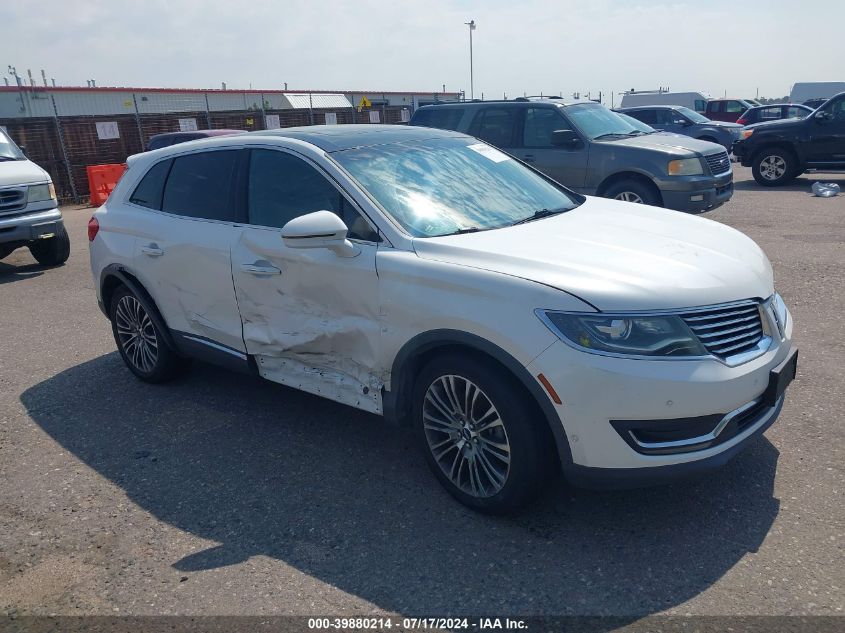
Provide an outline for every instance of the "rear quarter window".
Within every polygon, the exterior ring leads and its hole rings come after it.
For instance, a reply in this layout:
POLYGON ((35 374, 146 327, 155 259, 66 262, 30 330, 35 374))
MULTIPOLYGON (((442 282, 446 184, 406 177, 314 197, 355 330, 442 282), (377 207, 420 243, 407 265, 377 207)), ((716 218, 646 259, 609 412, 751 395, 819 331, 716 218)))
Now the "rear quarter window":
POLYGON ((424 109, 417 112, 413 118, 412 124, 416 126, 420 126, 436 128, 456 131, 458 128, 463 115, 463 109, 435 107, 428 109, 424 109))
POLYGON ((172 159, 168 159, 154 164, 146 173, 136 187, 129 199, 132 203, 148 208, 159 210, 161 209, 164 186, 172 163, 172 159))

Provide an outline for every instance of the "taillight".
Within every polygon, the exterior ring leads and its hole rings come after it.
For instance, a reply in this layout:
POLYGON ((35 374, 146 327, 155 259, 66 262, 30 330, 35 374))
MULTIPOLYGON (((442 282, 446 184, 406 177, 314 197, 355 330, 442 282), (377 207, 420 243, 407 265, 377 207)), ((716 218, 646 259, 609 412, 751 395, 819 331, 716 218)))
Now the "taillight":
POLYGON ((99 223, 96 217, 92 217, 88 223, 87 227, 88 237, 89 241, 93 241, 95 238, 99 230, 99 223))
POLYGON ((741 125, 745 125, 747 124, 747 120, 743 118, 741 118, 736 121, 736 122, 741 125))

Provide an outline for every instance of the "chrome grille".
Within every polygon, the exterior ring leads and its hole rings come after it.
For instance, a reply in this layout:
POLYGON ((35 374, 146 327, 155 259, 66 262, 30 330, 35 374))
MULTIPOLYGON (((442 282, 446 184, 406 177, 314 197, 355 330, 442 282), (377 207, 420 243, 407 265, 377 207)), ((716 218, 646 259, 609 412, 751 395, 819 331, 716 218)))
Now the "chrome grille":
POLYGON ((710 170, 713 175, 720 175, 729 172, 731 168, 730 160, 727 151, 723 151, 721 152, 705 156, 705 160, 706 160, 710 170))
POLYGON ((681 314, 682 319, 698 338, 707 351, 723 359, 752 349, 763 337, 762 321, 758 304, 754 302, 745 303, 699 310, 681 314))
POLYGON ((2 189, 0 192, 0 214, 7 212, 18 210, 24 207, 26 202, 26 189, 2 189))

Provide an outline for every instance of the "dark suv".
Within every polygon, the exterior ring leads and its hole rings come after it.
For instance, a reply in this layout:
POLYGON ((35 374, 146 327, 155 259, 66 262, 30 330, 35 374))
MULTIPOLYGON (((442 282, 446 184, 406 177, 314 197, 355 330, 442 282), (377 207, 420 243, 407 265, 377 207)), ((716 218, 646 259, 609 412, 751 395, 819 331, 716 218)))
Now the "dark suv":
POLYGON ((577 192, 686 211, 697 212, 713 209, 730 199, 733 193, 731 164, 725 148, 719 145, 678 135, 657 133, 592 101, 571 101, 543 98, 522 98, 518 100, 452 103, 420 107, 410 121, 411 125, 433 127, 463 132, 479 138, 503 150, 577 192))
POLYGON ((687 136, 720 144, 730 152, 734 142, 738 139, 742 126, 736 123, 713 121, 690 109, 682 106, 657 105, 653 106, 640 106, 628 108, 621 108, 616 112, 622 112, 639 120, 658 130, 687 136))
POLYGON ((751 166, 754 178, 760 185, 773 186, 784 184, 808 170, 845 171, 845 92, 830 99, 810 116, 802 119, 790 119, 752 125, 744 130, 742 139, 735 144, 734 153, 744 166, 751 166))

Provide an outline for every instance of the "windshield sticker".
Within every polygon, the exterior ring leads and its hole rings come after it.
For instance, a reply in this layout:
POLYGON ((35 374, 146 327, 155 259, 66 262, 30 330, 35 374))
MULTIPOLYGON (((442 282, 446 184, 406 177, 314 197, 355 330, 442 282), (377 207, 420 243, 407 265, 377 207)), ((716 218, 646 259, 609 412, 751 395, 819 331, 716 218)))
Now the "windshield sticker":
POLYGON ((510 157, 502 152, 486 144, 479 143, 467 146, 469 149, 474 151, 496 163, 510 160, 510 157))

